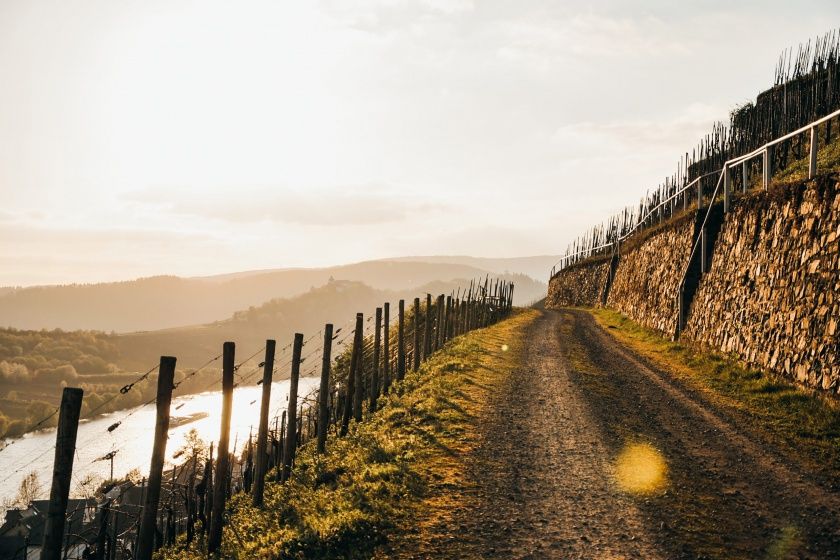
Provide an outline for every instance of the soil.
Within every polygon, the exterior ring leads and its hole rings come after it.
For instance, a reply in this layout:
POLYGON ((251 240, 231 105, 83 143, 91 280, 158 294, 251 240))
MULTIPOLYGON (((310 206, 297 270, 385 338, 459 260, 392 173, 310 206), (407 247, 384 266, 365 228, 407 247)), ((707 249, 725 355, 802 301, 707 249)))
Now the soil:
POLYGON ((477 419, 478 444, 464 457, 467 483, 451 490, 459 496, 448 515, 391 544, 389 558, 605 558, 780 558, 840 558, 840 498, 838 481, 813 474, 785 449, 766 442, 745 414, 720 408, 615 341, 584 311, 544 311, 531 326, 521 369, 491 390, 491 399, 483 418, 477 419), (629 455, 631 468, 621 470, 629 455))

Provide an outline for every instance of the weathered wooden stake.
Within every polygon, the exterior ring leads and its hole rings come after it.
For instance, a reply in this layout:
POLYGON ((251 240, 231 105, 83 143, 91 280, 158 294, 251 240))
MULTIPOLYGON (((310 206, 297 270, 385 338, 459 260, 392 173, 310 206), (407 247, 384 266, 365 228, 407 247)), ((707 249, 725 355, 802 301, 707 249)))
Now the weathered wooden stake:
POLYGON ((283 461, 282 476, 282 481, 286 481, 289 479, 295 456, 297 444, 296 431, 297 433, 297 400, 301 355, 303 344, 303 334, 297 332, 294 338, 290 380, 288 409, 287 420, 287 429, 283 461))
POLYGON ((356 374, 358 359, 358 354, 361 350, 363 327, 363 314, 357 312, 356 319, 356 326, 354 332, 354 339, 351 354, 350 367, 345 385, 345 392, 344 407, 340 434, 342 437, 346 435, 349 428, 349 423, 353 413, 356 389, 356 374))
POLYGON ((445 341, 451 340, 452 336, 452 312, 453 296, 449 295, 446 299, 445 318, 444 325, 444 329, 445 341))
POLYGON ((263 506, 264 482, 268 461, 267 447, 268 429, 268 421, 276 342, 275 340, 266 340, 266 346, 262 386, 262 396, 257 441, 252 504, 256 507, 263 506))
POLYGON ((364 389, 364 337, 363 314, 359 313, 357 316, 357 321, 360 327, 357 333, 357 345, 358 351, 353 351, 354 361, 354 366, 350 368, 355 379, 355 390, 353 396, 353 415, 356 422, 361 422, 363 413, 364 389))
POLYGON ((383 394, 387 395, 389 393, 390 385, 391 364, 390 351, 390 306, 387 301, 384 305, 384 323, 383 328, 384 332, 383 351, 384 358, 383 365, 383 394))
POLYGON ((405 302, 401 298, 398 305, 398 340, 397 373, 396 371, 397 381, 403 381, 406 371, 405 338, 405 302))
POLYGON ((329 425, 329 407, 330 383, 331 355, 331 350, 333 335, 333 324, 326 324, 324 331, 323 349, 321 375, 318 399, 317 449, 318 453, 324 453, 329 425))
POLYGON ((431 339, 432 331, 432 313, 431 315, 432 305, 431 294, 426 293, 426 304, 425 313, 424 330, 423 351, 421 359, 426 360, 431 352, 432 343, 431 339))
POLYGON ((223 344, 222 399, 222 409, 220 435, 217 451, 217 457, 213 493, 213 507, 210 522, 210 532, 208 538, 208 552, 213 555, 221 545, 225 505, 227 494, 230 461, 229 444, 230 429, 234 383, 234 373, 235 343, 228 341, 223 344))
POLYGON ((418 371, 419 369, 421 352, 420 351, 420 333, 419 326, 420 304, 420 300, 419 297, 414 299, 413 318, 413 326, 414 330, 413 337, 413 371, 418 371))
POLYGON ((443 311, 444 303, 443 294, 438 296, 437 303, 437 319, 435 319, 435 353, 440 349, 441 342, 443 335, 443 311))
POLYGON ((141 560, 150 560, 153 552, 162 476, 170 419, 170 409, 176 361, 175 357, 162 356, 160 360, 156 401, 156 419, 154 440, 148 480, 148 486, 143 507, 143 511, 138 540, 138 549, 136 559, 141 560))
POLYGON ((53 474, 44 532, 44 538, 40 558, 44 560, 60 560, 61 551, 76 445, 77 431, 84 391, 82 389, 65 387, 62 393, 56 439, 53 474))
POLYGON ((375 326, 372 369, 371 376, 370 405, 370 410, 372 413, 376 411, 380 388, 379 373, 380 351, 381 339, 382 313, 382 308, 377 307, 375 313, 375 326))

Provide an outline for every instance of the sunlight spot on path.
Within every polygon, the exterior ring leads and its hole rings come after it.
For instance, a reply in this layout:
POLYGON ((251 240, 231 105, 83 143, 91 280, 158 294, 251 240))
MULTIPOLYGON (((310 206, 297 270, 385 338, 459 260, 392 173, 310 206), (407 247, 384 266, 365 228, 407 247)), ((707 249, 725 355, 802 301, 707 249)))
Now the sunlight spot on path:
POLYGON ((636 494, 650 494, 662 489, 667 485, 667 464, 661 453, 655 448, 649 444, 643 443, 633 443, 626 446, 616 459, 615 470, 616 481, 622 490, 636 494))

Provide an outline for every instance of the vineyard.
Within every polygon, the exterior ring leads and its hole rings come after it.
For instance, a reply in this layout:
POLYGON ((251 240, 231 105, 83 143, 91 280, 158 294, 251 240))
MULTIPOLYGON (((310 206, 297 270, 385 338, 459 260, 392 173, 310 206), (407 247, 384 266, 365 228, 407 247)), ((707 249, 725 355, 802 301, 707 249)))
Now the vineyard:
MULTIPOLYGON (((219 550, 227 517, 227 502, 239 493, 248 495, 253 507, 263 507, 266 484, 285 484, 295 476, 295 456, 301 446, 313 446, 322 454, 332 440, 343 438, 378 409, 378 401, 393 392, 399 393, 407 372, 415 372, 451 339, 506 318, 512 309, 513 285, 503 280, 485 278, 456 293, 414 299, 407 310, 405 300, 399 300, 394 315, 388 302, 367 317, 359 312, 353 322, 337 327, 327 323, 322 331, 306 338, 299 332, 291 343, 279 349, 271 339, 260 350, 237 363, 235 342, 226 342, 221 353, 175 382, 176 357, 163 356, 158 367, 156 396, 145 405, 156 405, 155 439, 148 476, 139 481, 110 481, 102 491, 103 500, 95 507, 95 522, 82 523, 78 509, 90 508, 90 502, 69 499, 78 428, 84 393, 82 389, 65 387, 60 407, 44 420, 58 416, 52 484, 49 502, 40 502, 46 516, 42 558, 125 558, 150 559, 155 550, 181 542, 187 549, 199 542, 209 554, 219 550), (221 360, 222 415, 219 441, 205 450, 195 439, 191 450, 167 453, 166 443, 171 425, 172 393, 180 384, 221 360), (262 397, 256 433, 251 433, 237 455, 237 441, 231 445, 230 428, 234 390, 261 374, 262 397), (283 410, 270 410, 272 384, 289 380, 288 404, 283 410), (298 395, 300 378, 319 374, 321 378, 316 391, 298 395), (165 467, 169 455, 172 466, 165 467)), ((120 394, 130 394, 135 384, 155 378, 153 369, 123 387, 120 394)), ((108 426, 109 433, 120 430, 120 419, 108 426)), ((25 542, 24 550, 34 550, 40 544, 25 542)))

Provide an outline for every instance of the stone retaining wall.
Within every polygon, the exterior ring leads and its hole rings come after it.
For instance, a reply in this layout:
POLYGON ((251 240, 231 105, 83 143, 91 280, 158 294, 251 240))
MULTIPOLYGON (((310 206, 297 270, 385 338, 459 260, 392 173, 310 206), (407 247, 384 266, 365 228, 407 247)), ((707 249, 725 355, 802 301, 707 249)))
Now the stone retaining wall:
POLYGON ((727 216, 715 247, 709 272, 703 277, 690 309, 683 337, 738 356, 749 365, 776 372, 811 387, 840 392, 840 354, 838 350, 840 311, 840 194, 837 174, 796 186, 784 185, 774 194, 759 193, 734 202, 732 213, 727 216))
POLYGON ((592 307, 600 304, 603 291, 609 270, 610 263, 609 259, 600 258, 592 261, 585 261, 569 267, 556 274, 550 281, 546 301, 546 308, 579 307, 592 307))
POLYGON ((675 333, 677 322, 677 294, 692 248, 694 225, 694 214, 689 214, 656 232, 640 234, 647 238, 635 242, 635 247, 622 252, 611 288, 608 295, 607 306, 621 312, 636 322, 670 336, 675 333))

